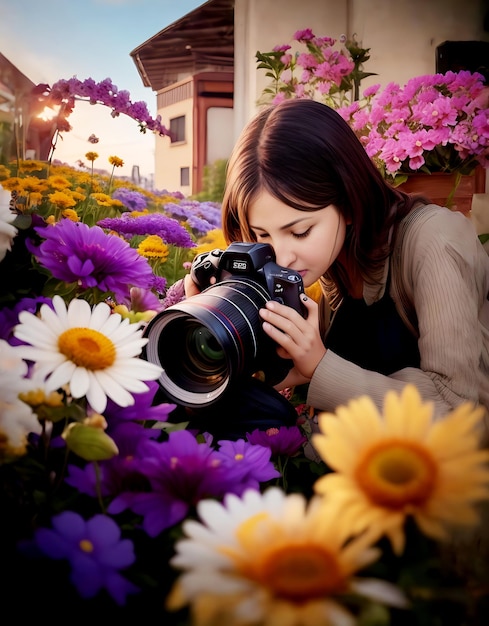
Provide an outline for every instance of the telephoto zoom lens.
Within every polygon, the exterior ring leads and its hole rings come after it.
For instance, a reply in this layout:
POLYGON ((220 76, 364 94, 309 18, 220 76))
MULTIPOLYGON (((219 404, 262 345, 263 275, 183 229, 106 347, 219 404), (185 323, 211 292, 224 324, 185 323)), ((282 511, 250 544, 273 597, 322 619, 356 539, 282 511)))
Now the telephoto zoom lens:
POLYGON ((240 376, 253 374, 260 366, 260 355, 264 348, 275 352, 275 348, 263 331, 259 311, 271 297, 259 283, 248 278, 232 277, 207 288, 201 293, 170 307, 153 318, 145 332, 148 342, 145 351, 145 359, 159 365, 164 369, 159 382, 170 401, 189 407, 204 407, 217 401, 240 376))

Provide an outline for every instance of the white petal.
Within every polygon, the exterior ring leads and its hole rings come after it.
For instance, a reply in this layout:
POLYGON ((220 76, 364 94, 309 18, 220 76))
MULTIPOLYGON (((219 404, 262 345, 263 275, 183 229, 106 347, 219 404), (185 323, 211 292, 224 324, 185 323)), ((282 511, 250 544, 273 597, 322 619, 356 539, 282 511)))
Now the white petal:
POLYGON ((401 590, 397 587, 389 582, 375 579, 356 579, 352 581, 351 586, 355 591, 365 596, 382 603, 400 608, 407 608, 409 604, 408 600, 401 590))
POLYGON ((80 398, 86 395, 90 385, 90 378, 87 369, 83 367, 75 367, 71 378, 70 385, 70 389, 72 394, 74 398, 80 398))
MULTIPOLYGON (((76 367, 75 364, 70 361, 64 361, 56 368, 47 380, 46 383, 47 390, 50 391, 56 390, 70 382, 73 373, 76 367)), ((42 363, 40 363, 41 366, 40 371, 42 371, 42 363)))
POLYGON ((107 335, 105 325, 109 324, 109 329, 112 325, 115 327, 119 325, 121 318, 119 314, 112 314, 110 307, 105 303, 100 303, 93 308, 90 319, 89 328, 97 330, 107 335))

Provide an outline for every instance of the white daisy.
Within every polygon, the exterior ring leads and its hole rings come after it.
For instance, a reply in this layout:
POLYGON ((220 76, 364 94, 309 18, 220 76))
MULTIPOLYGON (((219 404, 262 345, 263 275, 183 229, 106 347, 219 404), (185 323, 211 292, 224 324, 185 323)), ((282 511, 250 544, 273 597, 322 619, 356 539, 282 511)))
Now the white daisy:
POLYGON ((6 255, 7 251, 11 250, 11 246, 13 239, 17 234, 17 229, 11 224, 14 220, 16 216, 10 211, 8 207, 0 204, 0 261, 2 261, 6 255))
POLYGON ((86 300, 73 299, 68 306, 60 296, 53 296, 54 311, 46 304, 42 305, 39 316, 24 311, 19 314, 19 323, 14 330, 14 336, 30 345, 18 346, 22 357, 35 363, 35 372, 46 381, 46 391, 53 391, 69 383, 70 393, 75 398, 86 397, 93 410, 102 414, 106 407, 107 398, 124 407, 134 404, 133 393, 147 392, 148 386, 142 381, 155 380, 161 375, 161 368, 140 358, 141 350, 148 340, 142 337, 143 332, 137 324, 131 324, 127 318, 123 320, 119 314, 113 313, 107 304, 99 303, 92 308, 86 300))
POLYGON ((27 435, 32 432, 39 434, 41 430, 41 426, 35 414, 30 407, 19 399, 19 394, 30 391, 36 384, 25 378, 28 369, 26 363, 18 356, 17 349, 11 346, 5 340, 0 340, 0 461, 23 455, 26 450, 27 435))
POLYGON ((172 565, 185 571, 177 581, 167 601, 169 610, 179 609, 187 604, 191 606, 194 625, 201 626, 220 623, 232 626, 250 624, 264 626, 350 626, 356 622, 346 605, 346 596, 359 595, 398 606, 406 606, 406 600, 398 589, 383 581, 354 577, 355 573, 376 560, 380 553, 362 536, 352 536, 351 525, 343 523, 341 510, 316 496, 308 503, 302 494, 286 494, 278 488, 270 488, 264 494, 250 489, 240 498, 229 493, 222 504, 216 501, 201 501, 197 507, 201 522, 189 520, 182 525, 186 538, 176 543, 176 554, 171 561, 172 565))

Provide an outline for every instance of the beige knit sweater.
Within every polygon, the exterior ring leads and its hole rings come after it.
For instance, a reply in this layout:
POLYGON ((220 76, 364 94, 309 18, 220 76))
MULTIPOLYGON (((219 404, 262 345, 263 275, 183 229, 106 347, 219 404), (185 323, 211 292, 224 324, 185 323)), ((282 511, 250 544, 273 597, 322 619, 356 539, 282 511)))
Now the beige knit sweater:
POLYGON ((390 293, 402 318, 417 336, 421 359, 420 368, 406 368, 387 376, 363 369, 328 350, 316 369, 309 386, 307 402, 316 409, 330 411, 360 395, 368 395, 381 408, 386 391, 391 389, 400 391, 407 383, 415 384, 425 401, 434 401, 435 415, 443 416, 454 407, 466 401, 482 404, 489 411, 489 257, 479 241, 473 223, 462 214, 436 205, 427 205, 414 209, 401 223, 397 233, 393 253, 385 265, 383 284, 373 287, 365 284, 363 292, 367 304, 380 299, 384 293, 390 264, 390 293))

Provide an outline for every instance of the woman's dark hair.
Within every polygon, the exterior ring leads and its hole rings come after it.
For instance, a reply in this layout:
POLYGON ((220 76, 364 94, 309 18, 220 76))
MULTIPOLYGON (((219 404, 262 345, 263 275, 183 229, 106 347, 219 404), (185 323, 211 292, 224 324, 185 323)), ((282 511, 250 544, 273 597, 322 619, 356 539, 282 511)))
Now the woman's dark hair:
MULTIPOLYGON (((255 238, 248 225, 248 208, 258 193, 264 190, 289 206, 302 211, 314 211, 332 204, 338 208, 348 223, 345 245, 347 256, 358 270, 363 279, 369 282, 377 282, 383 263, 391 249, 389 234, 392 226, 410 211, 416 199, 390 186, 383 178, 349 125, 336 111, 324 104, 308 99, 290 99, 263 109, 243 130, 228 163, 226 185, 222 204, 224 236, 228 242, 240 240, 251 241, 255 238)), ((348 278, 340 273, 340 269, 335 262, 324 278, 334 282, 338 296, 345 295, 348 278)))

